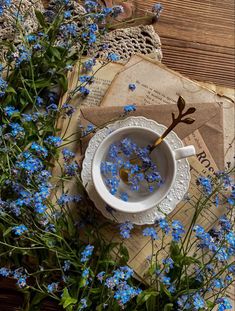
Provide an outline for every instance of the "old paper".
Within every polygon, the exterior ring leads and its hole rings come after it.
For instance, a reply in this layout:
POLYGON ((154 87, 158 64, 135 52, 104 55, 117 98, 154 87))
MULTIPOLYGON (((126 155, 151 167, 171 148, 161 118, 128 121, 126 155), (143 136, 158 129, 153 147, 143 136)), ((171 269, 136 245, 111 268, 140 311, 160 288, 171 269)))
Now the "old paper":
MULTIPOLYGON (((113 62, 106 63, 100 60, 96 60, 96 63, 91 72, 90 75, 94 75, 92 82, 86 86, 90 91, 89 95, 85 97, 77 96, 74 98, 73 103, 75 106, 82 105, 91 106, 95 105, 99 105, 108 88, 113 80, 116 74, 123 68, 123 64, 117 63, 111 63, 113 62)), ((69 92, 73 91, 80 84, 79 79, 79 73, 81 69, 79 64, 76 64, 73 69, 68 75, 68 80, 69 84, 68 86, 68 90, 61 99, 61 102, 65 102, 69 92)), ((82 60, 85 61, 86 59, 82 60)))
MULTIPOLYGON (((130 259, 129 264, 141 279, 147 267, 146 257, 151 254, 151 241, 142 236, 142 229, 138 227, 134 229, 131 239, 126 241, 126 246, 128 247, 130 254, 130 259)), ((211 168, 216 169, 216 165, 199 131, 195 131, 190 137, 186 138, 186 144, 193 140, 199 153, 206 152, 206 159, 210 160, 210 165, 208 168, 205 161, 200 163, 200 160, 195 158, 190 160, 192 177, 193 176, 189 192, 189 196, 193 200, 197 198, 200 192, 195 185, 195 179, 200 175, 205 175, 210 174, 211 168)), ((175 219, 180 219, 187 228, 192 212, 192 206, 186 197, 184 201, 180 203, 171 215, 175 219)), ((109 65, 96 73, 101 76, 96 81, 98 98, 101 98, 112 81, 117 72, 120 72, 120 68, 116 68, 115 72, 110 73, 109 79, 107 79, 107 75, 103 76, 101 71, 105 69, 108 70, 109 65)), ((223 210, 218 210, 213 204, 210 209, 204 212, 201 216, 201 224, 208 228, 210 228, 216 221, 218 217, 218 213, 223 213, 223 210)), ((63 122, 62 129, 62 136, 68 137, 78 129, 78 118, 81 110, 78 110, 69 122, 69 120, 63 122)), ((147 89, 147 94, 146 99, 142 98, 144 104, 148 104, 149 97, 151 104, 159 95, 157 92, 147 89)), ((118 233, 114 228, 113 224, 111 224, 109 229, 103 232, 108 241, 112 237, 117 239, 118 233)), ((66 184, 65 190, 67 190, 71 193, 75 194, 77 190, 77 184, 74 180, 66 184)), ((68 146, 77 153, 77 160, 80 161, 80 147, 77 141, 68 146)), ((70 86, 72 90, 75 84, 76 86, 77 73, 72 73, 74 79, 70 79, 70 86)), ((99 104, 91 95, 90 100, 87 96, 87 105, 94 105, 99 104)), ((161 99, 161 103, 172 102, 171 97, 167 96, 161 99)), ((135 59, 132 59, 131 67, 141 61, 137 56, 135 59)), ((123 88, 115 91, 121 98, 122 96, 123 88)), ((125 84, 124 92, 127 89, 130 82, 136 83, 134 79, 125 84)), ((145 86, 141 86, 144 90, 149 86, 141 82, 145 86)), ((229 293, 231 296, 234 292, 233 287, 229 293)), ((100 214, 100 222, 104 221, 103 217, 100 214)), ((74 104, 79 108, 80 102, 74 104)), ((108 90, 109 96, 111 94, 117 96, 108 90)), ((136 93, 127 91, 129 95, 136 93)), ((115 105, 120 103, 118 100, 115 105)), ((138 84, 138 89, 140 84, 138 84)))
POLYGON ((97 61, 97 65, 93 68, 93 72, 95 73, 94 77, 94 81, 88 86, 90 93, 85 99, 82 99, 80 103, 83 105, 90 106, 96 105, 99 106, 108 88, 113 80, 115 76, 123 67, 123 65, 119 63, 108 63, 107 65, 103 65, 101 62, 97 61))
MULTIPOLYGON (((204 104, 215 103, 220 106, 233 108, 233 101, 227 96, 223 96, 219 95, 198 83, 193 81, 170 69, 158 62, 152 60, 144 56, 133 56, 130 61, 130 65, 127 63, 123 70, 117 74, 113 81, 102 102, 101 106, 122 106, 131 104, 142 105, 176 104, 179 95, 183 96, 188 104, 191 104, 196 107, 198 103, 204 104), (129 83, 135 83, 137 87, 134 92, 129 92, 128 87, 129 83)), ((209 150, 211 150, 215 144, 219 144, 215 136, 210 134, 213 131, 223 131, 223 124, 215 124, 208 123, 207 130, 207 134, 211 137, 209 141, 205 140, 204 133, 200 132, 209 150)), ((218 154, 212 154, 213 158, 221 170, 224 166, 224 161, 220 162, 218 154)), ((221 153, 224 154, 224 146, 221 145, 221 153)), ((233 157, 230 153, 230 162, 233 162, 233 157)), ((233 133, 233 128, 227 130, 233 133)))
MULTIPOLYGON (((97 60, 96 64, 93 68, 93 72, 94 76, 93 82, 89 86, 90 93, 87 97, 83 98, 81 96, 77 96, 72 100, 71 105, 75 108, 75 112, 69 117, 60 117, 57 123, 57 127, 59 130, 64 143, 68 143, 68 147, 76 154, 76 159, 79 163, 81 159, 81 151, 79 142, 80 138, 79 133, 79 128, 80 108, 83 106, 98 106, 100 102, 112 81, 115 75, 123 68, 123 64, 114 63, 110 63, 106 64, 102 61, 97 60)), ((79 68, 79 64, 77 64, 72 71, 68 73, 68 89, 66 93, 61 97, 59 105, 61 107, 66 103, 71 93, 78 87, 79 83, 79 73, 81 68, 79 68)), ((76 182, 74 179, 66 183, 65 187, 66 191, 69 190, 69 193, 76 193, 76 182)), ((56 185, 55 189, 52 194, 53 198, 53 201, 56 200, 56 196, 59 196, 61 192, 59 180, 56 185)), ((60 165, 55 165, 52 172, 52 176, 55 177, 55 181, 57 180, 56 177, 60 175, 60 165)), ((62 161, 62 155, 60 155, 59 163, 62 161)), ((86 59, 82 60, 85 61, 86 59)))
MULTIPOLYGON (((58 126, 61 131, 61 137, 66 141, 69 136, 74 138, 69 140, 74 140, 76 136, 72 135, 78 131, 78 120, 80 116, 80 107, 84 106, 88 106, 90 107, 95 106, 99 106, 102 99, 104 95, 116 74, 123 68, 122 64, 115 63, 111 63, 105 64, 101 61, 97 60, 96 64, 93 68, 93 72, 94 76, 93 82, 86 87, 90 90, 89 95, 85 97, 85 98, 79 95, 75 96, 71 103, 75 110, 71 117, 61 118, 58 122, 58 126)), ((74 89, 78 87, 79 83, 79 64, 73 68, 73 69, 68 78, 69 83, 68 86, 68 90, 60 100, 60 106, 62 106, 66 101, 70 94, 74 89)))
MULTIPOLYGON (((229 163, 234 158, 235 142, 235 89, 233 88, 228 88, 223 86, 219 86, 211 83, 204 83, 200 82, 200 84, 215 92, 220 96, 228 99, 227 103, 223 106, 224 112, 224 133, 225 159, 225 163, 229 163)), ((234 161, 230 164, 234 165, 234 161)))

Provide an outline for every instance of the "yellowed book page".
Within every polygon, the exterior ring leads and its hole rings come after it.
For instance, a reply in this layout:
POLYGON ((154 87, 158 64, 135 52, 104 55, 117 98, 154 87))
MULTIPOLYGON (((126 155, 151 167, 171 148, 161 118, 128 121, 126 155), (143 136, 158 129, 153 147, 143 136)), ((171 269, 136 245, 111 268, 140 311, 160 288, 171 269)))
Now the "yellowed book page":
MULTIPOLYGON (((73 99, 71 103, 76 110, 71 118, 66 118, 63 122, 61 130, 62 137, 66 138, 78 131, 78 121, 80 114, 80 106, 99 106, 102 99, 104 95, 116 74, 123 68, 123 64, 113 63, 109 63, 105 66, 104 63, 97 61, 95 66, 93 67, 94 79, 92 83, 87 86, 90 91, 89 95, 84 98, 78 95, 73 99)), ((64 95, 62 99, 62 104, 65 102, 69 92, 73 91, 79 84, 79 80, 78 67, 76 66, 70 76, 69 81, 69 88, 67 94, 64 95)))
POLYGON ((90 93, 86 98, 81 101, 81 104, 84 105, 90 106, 97 105, 99 106, 108 88, 116 75, 123 67, 123 65, 118 63, 107 63, 109 64, 103 66, 99 61, 97 61, 97 65, 93 68, 93 72, 95 73, 94 77, 94 81, 88 86, 90 93))
MULTIPOLYGON (((196 181, 199 176, 209 176, 212 174, 196 159, 198 158, 194 157, 189 160, 191 168, 191 181, 189 190, 182 202, 178 204, 174 211, 170 214, 170 218, 180 220, 187 230, 190 223, 194 210, 193 205, 197 200, 202 193, 196 185, 196 181)), ((141 237, 142 233, 142 227, 137 227, 141 229, 135 231, 131 239, 126 240, 126 244, 131 250, 131 256, 130 264, 134 269, 138 275, 143 277, 146 259, 151 253, 151 239, 146 244, 146 238, 141 237)), ((202 212, 198 222, 207 229, 211 228, 215 224, 217 220, 226 210, 223 208, 218 209, 213 203, 210 208, 202 212)), ((155 243, 157 244, 160 242, 156 241, 155 243)))
POLYGON ((216 102, 220 103, 225 99, 217 96, 214 92, 172 70, 159 62, 154 61, 151 59, 141 55, 137 55, 129 60, 131 65, 127 64, 119 74, 117 74, 105 96, 102 102, 102 106, 114 106, 119 105, 121 106, 129 104, 145 105, 152 104, 176 103, 179 95, 183 96, 188 103, 199 103, 216 102), (137 87, 135 92, 129 92, 128 87, 129 83, 135 83, 137 87))
MULTIPOLYGON (((71 101, 71 105, 75 108, 75 112, 69 117, 64 118, 62 117, 58 120, 57 127, 60 131, 60 134, 63 139, 63 143, 69 143, 68 146, 76 155, 76 159, 79 163, 81 159, 81 153, 79 132, 79 128, 80 106, 99 106, 102 99, 104 95, 116 74, 123 68, 123 64, 113 63, 109 63, 104 66, 104 62, 97 60, 96 64, 93 68, 93 74, 95 74, 93 83, 89 85, 90 94, 84 98, 78 95, 71 101)), ((75 65, 73 69, 68 75, 68 89, 67 91, 60 100, 60 107, 62 107, 71 93, 79 86, 79 74, 80 70, 79 65, 75 65)), ((76 182, 72 180, 66 183, 65 188, 69 190, 70 193, 76 193, 76 182)), ((56 164, 54 168, 52 174, 56 181, 56 177, 60 175, 60 165, 56 164)), ((57 200, 56 199, 55 195, 59 196, 61 191, 60 186, 59 180, 58 183, 53 194, 54 195, 53 200, 57 200)), ((62 155, 59 161, 60 163, 62 160, 62 155)))

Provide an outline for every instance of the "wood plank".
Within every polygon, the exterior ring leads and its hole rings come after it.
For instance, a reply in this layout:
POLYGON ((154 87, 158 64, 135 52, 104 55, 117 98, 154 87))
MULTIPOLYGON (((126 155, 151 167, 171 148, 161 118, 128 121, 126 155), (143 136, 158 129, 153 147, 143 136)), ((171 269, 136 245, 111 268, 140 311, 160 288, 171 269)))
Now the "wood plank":
POLYGON ((186 41, 181 40, 177 40, 162 37, 163 63, 164 63, 171 68, 178 71, 183 74, 187 75, 189 78, 198 80, 206 82, 212 82, 221 85, 225 85, 230 87, 234 87, 234 55, 232 55, 231 49, 223 49, 223 50, 201 44, 197 44, 197 46, 194 44, 190 44, 186 41))
MULTIPOLYGON (((235 43, 231 40, 234 39, 234 1, 230 0, 223 1, 219 0, 204 1, 200 0, 196 1, 192 0, 181 0, 179 5, 179 0, 174 0, 170 1, 166 0, 162 0, 161 2, 164 8, 162 15, 158 24, 159 29, 157 30, 163 35, 172 36, 178 39, 186 40, 187 37, 189 41, 206 43, 233 47, 235 43)), ((144 1, 140 0, 134 0, 137 15, 142 15, 146 10, 150 10, 155 1, 151 0, 144 1)))
MULTIPOLYGON (((18 291, 16 285, 16 281, 12 279, 8 278, 4 278, 0 277, 0 310, 3 311, 21 311, 23 306, 24 298, 22 293, 18 291)), ((40 310, 45 311, 62 311, 62 307, 57 305, 59 304, 53 300, 49 298, 47 298, 42 301, 40 310)))
MULTIPOLYGON (((192 0, 181 0, 180 5, 178 0, 161 0, 164 10, 155 28, 162 41, 163 61, 169 67, 182 73, 193 79, 206 82, 211 82, 230 87, 234 87, 235 64, 234 45, 234 1, 230 0, 220 1, 222 0, 209 0, 205 1, 201 0, 196 1, 192 0)), ((136 16, 143 15, 143 12, 147 10, 151 11, 151 7, 156 2, 153 0, 141 1, 143 0, 135 0, 136 16)))

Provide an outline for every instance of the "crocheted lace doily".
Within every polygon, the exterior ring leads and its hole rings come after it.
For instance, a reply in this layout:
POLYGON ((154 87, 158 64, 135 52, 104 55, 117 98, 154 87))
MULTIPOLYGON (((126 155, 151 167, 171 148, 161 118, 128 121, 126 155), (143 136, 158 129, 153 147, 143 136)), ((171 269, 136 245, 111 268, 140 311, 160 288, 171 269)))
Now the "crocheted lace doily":
POLYGON ((0 26, 1 24, 0 33, 0 40, 6 40, 4 39, 13 40, 17 37, 16 30, 16 18, 17 14, 23 30, 27 32, 32 32, 37 28, 36 18, 34 10, 39 10, 42 12, 44 9, 41 1, 35 0, 25 0, 23 1, 19 0, 15 0, 11 2, 10 7, 4 10, 2 15, 0 15, 0 26))
MULTIPOLYGON (((126 62, 130 57, 132 55, 137 53, 149 55, 152 54, 152 57, 160 61, 162 58, 160 37, 156 33, 153 26, 138 26, 124 29, 120 29, 112 31, 106 34, 98 45, 96 57, 102 59, 107 59, 107 55, 112 52, 118 54, 120 57, 120 62, 126 62)), ((71 10, 72 14, 70 21, 75 22, 79 25, 80 21, 79 15, 87 12, 77 1, 73 0, 69 2, 69 9, 71 10)), ((58 1, 54 0, 51 0, 47 7, 47 11, 52 12, 48 15, 48 19, 53 18, 53 12, 55 13, 58 8, 58 1)), ((112 1, 112 4, 116 4, 117 1, 112 1)), ((80 48, 79 44, 77 44, 77 48, 80 48)), ((111 3, 106 3, 108 1, 105 1, 106 5, 111 3)), ((91 51, 93 54, 94 50, 91 51)))
MULTIPOLYGON (((44 9, 41 1, 37 0, 12 0, 10 7, 4 10, 2 15, 0 15, 0 41, 7 40, 11 41, 18 42, 19 34, 17 30, 16 23, 16 18, 17 16, 21 26, 24 33, 31 33, 37 29, 37 23, 35 14, 33 10, 38 10, 42 12, 44 9)), ((4 49, 1 49, 0 54, 0 59, 2 58, 4 53, 4 49)))
MULTIPOLYGON (((162 59, 161 44, 160 39, 152 26, 137 26, 124 29, 118 29, 106 34, 101 43, 98 44, 97 55, 95 56, 102 59, 106 59, 108 54, 112 52, 118 54, 120 57, 120 62, 125 62, 134 54, 138 53, 148 55, 160 61, 162 59)), ((18 33, 15 26, 16 20, 14 16, 18 15, 21 26, 25 33, 29 33, 35 31, 37 27, 36 17, 34 11, 35 9, 43 12, 44 8, 41 1, 37 0, 13 0, 10 7, 6 10, 3 13, 0 17, 0 41, 7 40, 5 39, 18 43, 18 33)), ((69 3, 73 12, 73 16, 79 16, 79 14, 84 13, 84 8, 74 0, 69 3)), ((56 0, 51 0, 48 5, 47 10, 51 11, 56 8, 56 0)), ((0 59, 2 59, 4 54, 4 47, 0 52, 0 59)), ((79 24, 79 18, 74 20, 79 24)))
MULTIPOLYGON (((79 5, 78 0, 70 0, 65 9, 71 12, 72 19, 71 20, 79 23, 80 21, 79 15, 87 13, 84 7, 80 4, 79 5)), ((61 3, 57 0, 50 0, 45 8, 47 11, 51 11, 53 18, 53 12, 55 16, 61 6, 61 3)))
POLYGON ((142 54, 149 55, 159 61, 161 61, 162 57, 161 46, 161 42, 159 37, 156 33, 152 25, 148 25, 146 26, 139 26, 128 28, 115 30, 107 34, 104 38, 99 46, 97 56, 100 58, 107 58, 108 53, 112 52, 120 56, 120 62, 124 62, 128 59, 134 54, 138 53, 142 54), (105 44, 105 49, 103 48, 105 44))

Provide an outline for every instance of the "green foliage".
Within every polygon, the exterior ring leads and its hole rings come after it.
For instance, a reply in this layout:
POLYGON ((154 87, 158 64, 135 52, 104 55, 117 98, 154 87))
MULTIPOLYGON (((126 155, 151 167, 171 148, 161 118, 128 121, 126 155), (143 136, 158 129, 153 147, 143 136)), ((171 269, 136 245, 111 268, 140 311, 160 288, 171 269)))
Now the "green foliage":
POLYGON ((64 288, 60 304, 61 306, 62 304, 63 308, 69 311, 71 310, 71 311, 73 310, 73 306, 78 302, 77 299, 71 297, 67 288, 64 288))
POLYGON ((35 10, 35 14, 39 23, 43 28, 43 29, 47 28, 47 24, 43 14, 41 14, 43 13, 37 10, 35 10))
POLYGON ((42 302, 47 296, 47 294, 43 293, 35 293, 33 296, 33 297, 30 302, 30 309, 31 311, 35 311, 40 310, 40 306, 42 302))
POLYGON ((128 262, 129 258, 129 253, 127 247, 121 244, 120 246, 119 253, 121 257, 121 260, 122 264, 126 264, 128 262))
POLYGON ((169 303, 164 306, 164 310, 162 311, 169 311, 173 310, 174 305, 171 303, 169 303))
POLYGON ((146 289, 148 290, 144 290, 138 297, 137 300, 137 304, 140 305, 144 304, 145 303, 149 300, 150 300, 150 303, 153 302, 153 297, 157 297, 159 294, 159 292, 155 291, 152 289, 146 289))

